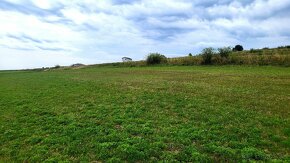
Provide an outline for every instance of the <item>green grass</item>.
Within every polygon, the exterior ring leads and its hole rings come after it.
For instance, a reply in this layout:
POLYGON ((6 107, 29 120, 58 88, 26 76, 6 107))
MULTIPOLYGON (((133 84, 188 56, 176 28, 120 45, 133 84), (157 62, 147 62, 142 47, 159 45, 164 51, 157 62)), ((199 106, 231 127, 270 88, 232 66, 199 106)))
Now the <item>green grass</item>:
POLYGON ((75 69, 44 71, 0 71, 0 162, 70 161, 95 161, 118 162, 126 161, 131 162, 153 162, 161 160, 171 162, 185 162, 206 161, 210 162, 225 161, 234 162, 258 160, 267 161, 290 161, 290 68, 282 67, 211 66, 173 67, 137 67, 129 68, 91 67, 80 69, 75 69))

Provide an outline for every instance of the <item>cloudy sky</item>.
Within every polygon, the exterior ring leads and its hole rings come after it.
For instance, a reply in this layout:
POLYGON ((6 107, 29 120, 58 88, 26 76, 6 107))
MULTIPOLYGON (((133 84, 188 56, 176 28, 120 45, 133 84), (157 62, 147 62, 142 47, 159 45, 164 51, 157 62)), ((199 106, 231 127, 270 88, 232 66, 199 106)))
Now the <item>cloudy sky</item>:
POLYGON ((15 69, 41 67, 60 65, 69 65, 75 63, 83 63, 88 64, 121 61, 122 56, 132 57, 134 61, 142 59, 150 52, 160 52, 169 57, 186 55, 190 52, 195 54, 205 47, 233 46, 237 44, 243 45, 245 49, 268 47, 275 47, 281 45, 290 45, 290 0, 0 0, 0 69, 15 69))

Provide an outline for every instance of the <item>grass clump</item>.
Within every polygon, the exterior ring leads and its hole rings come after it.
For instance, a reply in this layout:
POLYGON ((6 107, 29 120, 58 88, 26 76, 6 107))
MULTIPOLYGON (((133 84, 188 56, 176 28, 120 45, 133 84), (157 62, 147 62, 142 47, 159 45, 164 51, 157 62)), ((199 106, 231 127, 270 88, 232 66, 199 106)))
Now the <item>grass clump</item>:
POLYGON ((252 147, 248 147, 250 148, 246 148, 242 149, 241 154, 243 159, 246 160, 250 161, 251 160, 267 160, 268 158, 268 156, 262 151, 252 147))

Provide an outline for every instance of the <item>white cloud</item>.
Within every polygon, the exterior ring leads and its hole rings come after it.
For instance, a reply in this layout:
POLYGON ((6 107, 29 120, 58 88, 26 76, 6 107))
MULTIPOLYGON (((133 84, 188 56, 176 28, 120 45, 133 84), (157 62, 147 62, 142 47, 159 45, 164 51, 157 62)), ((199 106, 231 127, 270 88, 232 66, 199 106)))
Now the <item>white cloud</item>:
POLYGON ((59 64, 71 64, 76 62, 93 63, 120 61, 122 56, 128 56, 134 59, 143 59, 148 52, 160 52, 170 56, 186 55, 190 52, 197 53, 203 48, 209 46, 218 47, 239 44, 244 44, 246 48, 250 48, 290 44, 290 0, 256 0, 252 1, 222 0, 217 1, 211 0, 204 1, 198 0, 193 1, 189 0, 142 0, 128 1, 104 0, 52 0, 5 0, 0 3, 0 51, 0 69, 33 67, 52 66, 59 64), (270 42, 272 37, 274 41, 270 42))
POLYGON ((42 46, 49 48, 62 48, 68 50, 77 50, 73 45, 78 43, 79 41, 83 41, 84 39, 81 33, 79 33, 62 24, 54 24, 45 22, 38 18, 32 15, 27 15, 20 13, 12 11, 0 11, 0 21, 3 23, 0 27, 0 36, 1 34, 0 42, 2 46, 15 47, 22 47, 20 48, 28 47, 33 49, 37 47, 35 46, 40 46, 41 43, 33 41, 28 41, 24 42, 15 38, 17 37, 21 37, 25 36, 30 37, 33 39, 45 42, 42 46), (7 37, 7 35, 16 36, 12 40, 11 37, 7 37))
POLYGON ((29 3, 29 0, 3 0, 14 4, 25 4, 29 3))
POLYGON ((21 51, 14 49, 1 49, 0 62, 0 70, 17 69, 35 68, 48 67, 53 66, 58 64, 61 65, 70 65, 73 63, 77 63, 81 62, 92 63, 99 61, 97 60, 93 60, 95 61, 91 62, 92 60, 85 59, 80 57, 73 56, 68 54, 51 52, 52 51, 29 51, 23 50, 25 51, 21 51))
POLYGON ((288 0, 256 0, 251 3, 246 5, 247 6, 243 6, 241 2, 236 1, 232 1, 230 4, 220 5, 216 5, 207 9, 208 13, 212 16, 217 17, 215 16, 226 17, 236 18, 239 17, 256 18, 263 17, 268 17, 275 13, 288 8, 290 7, 290 1, 288 0))
POLYGON ((50 9, 54 7, 53 4, 54 3, 50 0, 31 0, 34 5, 42 9, 50 9))

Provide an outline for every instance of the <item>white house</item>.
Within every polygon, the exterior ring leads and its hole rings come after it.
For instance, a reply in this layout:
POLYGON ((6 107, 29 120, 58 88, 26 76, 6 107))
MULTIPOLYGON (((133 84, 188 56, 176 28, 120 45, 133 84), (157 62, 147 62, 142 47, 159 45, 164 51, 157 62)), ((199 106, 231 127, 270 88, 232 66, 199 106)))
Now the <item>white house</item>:
POLYGON ((132 59, 128 57, 123 57, 122 60, 124 62, 128 62, 132 61, 132 59))

